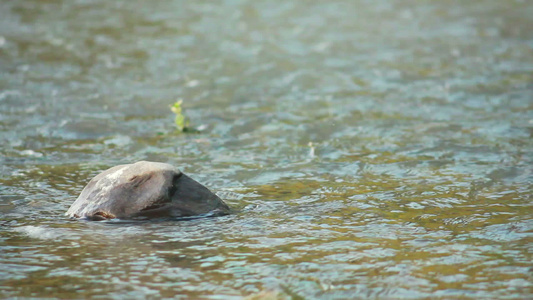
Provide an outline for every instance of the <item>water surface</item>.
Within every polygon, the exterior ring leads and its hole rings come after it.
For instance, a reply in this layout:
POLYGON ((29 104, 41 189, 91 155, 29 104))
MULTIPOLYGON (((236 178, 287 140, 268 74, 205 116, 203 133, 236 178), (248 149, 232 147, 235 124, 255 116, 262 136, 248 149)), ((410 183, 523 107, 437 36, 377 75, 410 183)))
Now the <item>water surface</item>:
POLYGON ((533 9, 532 1, 409 1, 246 1, 9 0, 0 2, 0 298, 209 299, 356 299, 360 298, 453 299, 524 299, 533 297, 533 9), (169 162, 213 190, 237 211, 234 215, 185 221, 125 222, 88 222, 65 219, 64 214, 88 180, 108 167, 140 160, 169 162), (185 113, 200 133, 177 134, 168 105, 183 98, 185 113))

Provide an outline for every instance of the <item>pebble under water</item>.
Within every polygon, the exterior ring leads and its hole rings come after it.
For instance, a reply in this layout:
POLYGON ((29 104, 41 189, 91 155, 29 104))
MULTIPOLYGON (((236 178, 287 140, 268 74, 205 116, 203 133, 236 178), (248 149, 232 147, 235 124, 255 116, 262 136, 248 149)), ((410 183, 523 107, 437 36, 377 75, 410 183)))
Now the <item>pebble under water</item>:
POLYGON ((110 299, 519 299, 533 298, 533 8, 532 1, 473 0, 397 1, 333 0, 199 1, 9 0, 0 3, 0 298, 65 299, 95 298, 110 299), (171 163, 218 194, 236 211, 223 217, 176 220, 88 222, 68 219, 63 215, 92 176, 112 166, 142 160, 171 163), (182 98, 185 113, 199 133, 177 133, 169 105, 182 98))

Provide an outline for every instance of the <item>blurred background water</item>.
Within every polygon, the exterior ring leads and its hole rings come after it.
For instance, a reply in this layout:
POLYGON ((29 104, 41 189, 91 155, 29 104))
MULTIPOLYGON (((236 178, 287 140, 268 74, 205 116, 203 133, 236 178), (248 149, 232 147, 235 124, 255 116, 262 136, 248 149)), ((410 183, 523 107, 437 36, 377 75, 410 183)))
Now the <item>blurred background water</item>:
POLYGON ((533 2, 488 0, 308 1, 205 1, 3 0, 0 9, 0 298, 209 299, 353 299, 362 298, 451 299, 525 299, 533 296, 533 2), (72 221, 63 215, 88 180, 107 167, 140 160, 169 162, 213 190, 239 212, 229 216, 194 220, 138 223, 72 221), (192 126, 205 128, 198 134, 178 134, 168 105, 181 98, 192 126))

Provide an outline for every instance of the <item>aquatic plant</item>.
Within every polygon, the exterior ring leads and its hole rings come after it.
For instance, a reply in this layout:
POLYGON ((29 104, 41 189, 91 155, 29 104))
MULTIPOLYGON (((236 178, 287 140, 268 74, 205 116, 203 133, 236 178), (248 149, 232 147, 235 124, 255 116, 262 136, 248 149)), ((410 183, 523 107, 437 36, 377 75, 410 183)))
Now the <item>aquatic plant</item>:
POLYGON ((184 132, 188 131, 189 127, 189 122, 188 118, 184 115, 182 111, 183 111, 182 106, 183 100, 180 99, 170 106, 171 111, 175 114, 175 125, 176 127, 179 131, 184 132))

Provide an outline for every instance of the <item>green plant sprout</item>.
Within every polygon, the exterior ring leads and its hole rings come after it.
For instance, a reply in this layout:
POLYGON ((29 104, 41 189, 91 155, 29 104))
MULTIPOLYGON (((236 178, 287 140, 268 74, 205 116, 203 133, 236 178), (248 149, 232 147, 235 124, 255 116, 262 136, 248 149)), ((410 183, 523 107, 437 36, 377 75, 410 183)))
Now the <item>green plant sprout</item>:
POLYGON ((171 111, 176 115, 175 118, 175 124, 177 129, 182 132, 188 131, 189 124, 189 120, 183 115, 182 110, 183 110, 181 105, 182 105, 183 100, 180 99, 170 106, 171 111))

